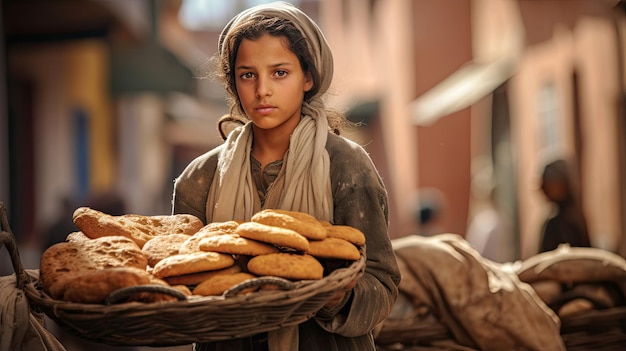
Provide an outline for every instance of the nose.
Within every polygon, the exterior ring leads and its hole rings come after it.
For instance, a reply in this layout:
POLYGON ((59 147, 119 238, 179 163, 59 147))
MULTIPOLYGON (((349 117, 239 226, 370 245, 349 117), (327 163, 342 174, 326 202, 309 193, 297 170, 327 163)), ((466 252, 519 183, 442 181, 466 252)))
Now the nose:
POLYGON ((260 77, 257 79, 256 94, 257 98, 259 98, 272 95, 271 84, 271 83, 269 78, 264 78, 260 77))

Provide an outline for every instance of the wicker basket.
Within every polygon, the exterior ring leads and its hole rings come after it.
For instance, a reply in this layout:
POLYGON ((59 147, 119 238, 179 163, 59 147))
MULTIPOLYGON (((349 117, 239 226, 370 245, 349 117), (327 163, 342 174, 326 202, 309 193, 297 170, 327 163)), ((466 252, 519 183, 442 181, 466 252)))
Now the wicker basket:
POLYGON ((41 290, 39 281, 28 276, 21 265, 14 238, 8 227, 4 205, 0 204, 3 219, 2 242, 8 248, 16 273, 18 287, 23 289, 34 310, 42 311, 68 332, 91 341, 117 346, 149 346, 153 347, 185 345, 197 342, 208 342, 240 338, 278 329, 285 326, 297 325, 311 318, 338 290, 363 273, 365 265, 364 247, 361 251, 361 258, 344 268, 337 269, 322 279, 293 282, 282 285, 281 289, 254 292, 246 295, 234 295, 237 291, 250 285, 266 283, 263 277, 246 282, 234 287, 221 296, 207 297, 195 297, 170 302, 152 303, 128 302, 116 304, 84 304, 55 300, 41 290))
MULTIPOLYGON (((620 306, 601 310, 593 310, 561 319, 561 329, 560 334, 567 351, 623 350, 626 343, 626 306, 620 306)), ((392 321, 385 323, 376 338, 377 351, 403 351, 424 350, 430 347, 437 349, 434 345, 440 342, 456 342, 447 328, 442 324, 428 320, 421 322, 416 320, 412 323, 406 323, 407 321, 392 321)))
POLYGON ((436 321, 429 319, 420 320, 418 317, 412 320, 386 320, 375 339, 379 351, 394 350, 409 350, 415 346, 429 346, 439 341, 446 340, 452 340, 452 334, 444 325, 436 321))
POLYGON ((621 306, 599 310, 594 310, 561 319, 561 335, 568 351, 616 350, 623 349, 626 344, 626 306, 621 306))

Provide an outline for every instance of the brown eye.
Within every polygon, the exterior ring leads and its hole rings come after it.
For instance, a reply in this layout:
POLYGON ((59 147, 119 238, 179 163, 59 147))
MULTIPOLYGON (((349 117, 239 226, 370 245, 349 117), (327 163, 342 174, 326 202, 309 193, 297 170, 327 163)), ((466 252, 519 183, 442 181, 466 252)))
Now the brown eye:
POLYGON ((254 78, 254 74, 251 72, 246 72, 240 75, 241 80, 242 79, 250 79, 254 78))

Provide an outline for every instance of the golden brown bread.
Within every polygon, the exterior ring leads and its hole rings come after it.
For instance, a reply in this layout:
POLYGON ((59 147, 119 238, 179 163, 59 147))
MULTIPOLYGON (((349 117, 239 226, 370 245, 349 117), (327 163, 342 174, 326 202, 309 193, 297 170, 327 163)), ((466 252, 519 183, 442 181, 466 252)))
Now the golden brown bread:
POLYGON ((215 222, 209 223, 202 228, 202 230, 209 231, 217 231, 225 233, 234 233, 237 227, 241 222, 232 220, 228 221, 218 222, 215 222))
MULTIPOLYGON (((254 275, 244 272, 238 272, 240 273, 228 274, 222 274, 214 276, 204 281, 195 287, 191 292, 195 295, 210 296, 217 295, 221 295, 230 288, 249 279, 255 278, 254 275)), ((240 294, 244 294, 253 290, 253 289, 241 291, 240 294)))
POLYGON ((153 268, 152 273, 155 277, 160 278, 169 277, 214 270, 219 270, 234 265, 235 261, 231 255, 224 254, 213 252, 204 252, 200 251, 187 254, 180 254, 168 257, 158 262, 153 268))
POLYGON ((315 240, 326 238, 326 230, 322 224, 314 217, 308 214, 302 212, 273 209, 266 209, 256 213, 251 217, 251 221, 271 226, 293 230, 308 239, 315 240))
POLYGON ((193 286, 197 285, 203 281, 208 279, 216 275, 237 273, 242 271, 241 267, 237 263, 229 267, 217 270, 197 272, 198 273, 192 273, 174 276, 165 277, 162 279, 171 285, 178 285, 193 286))
POLYGON ((341 239, 346 240, 354 244, 359 246, 363 246, 366 242, 365 235, 358 229, 350 226, 344 225, 333 225, 331 226, 327 226, 326 229, 327 237, 337 238, 341 239))
POLYGON ((248 271, 259 276, 274 276, 294 280, 311 280, 323 278, 323 267, 319 261, 312 256, 307 254, 281 253, 275 253, 252 257, 248 263, 248 271))
POLYGON ((294 230, 262 224, 255 222, 246 222, 238 225, 236 232, 242 237, 267 243, 282 247, 290 248, 298 251, 305 252, 309 249, 309 241, 303 236, 294 230))
MULTIPOLYGON (((197 291, 203 294, 220 294, 243 278, 266 274, 293 280, 306 279, 322 279, 324 272, 322 264, 307 252, 314 241, 313 252, 321 258, 359 259, 358 250, 353 244, 339 238, 326 239, 328 223, 324 223, 305 213, 280 210, 265 210, 260 212, 249 222, 234 221, 216 222, 205 225, 197 218, 191 215, 147 216, 132 214, 113 216, 88 207, 79 207, 74 213, 73 220, 79 230, 67 236, 66 242, 53 245, 43 253, 40 264, 40 278, 43 289, 54 298, 83 303, 101 303, 111 292, 124 287, 147 284, 175 286, 191 295, 190 287, 199 286, 209 280, 222 284, 209 287, 208 282, 197 291)), ((154 302, 171 301, 177 298, 158 292, 139 292, 127 297, 126 301, 154 302)), ((355 243, 361 242, 361 238, 343 234, 355 243)), ((355 233, 343 228, 337 228, 343 233, 355 233)), ((254 290, 272 288, 271 284, 254 290)))
POLYGON ((146 284, 150 283, 150 275, 144 270, 132 267, 114 267, 105 269, 88 271, 79 273, 67 282, 63 296, 63 300, 72 302, 83 303, 102 303, 112 292, 122 288, 146 284))
POLYGON ((65 241, 70 242, 80 242, 92 240, 92 239, 88 237, 81 232, 80 231, 76 231, 68 234, 65 241))
POLYGON ((565 318, 584 313, 594 309, 593 303, 587 299, 581 298, 576 298, 566 303, 559 308, 557 313, 560 318, 565 318))
POLYGON ((203 251, 199 249, 199 244, 202 239, 214 236, 228 234, 220 229, 207 225, 200 229, 199 231, 192 235, 180 245, 179 249, 179 253, 182 254, 203 251))
POLYGON ((55 298, 60 298, 65 290, 62 283, 72 273, 80 273, 114 267, 133 267, 146 271, 147 260, 137 245, 129 238, 118 236, 108 236, 96 239, 72 242, 63 242, 52 245, 43 252, 40 261, 40 280, 44 291, 50 293, 55 298), (55 289, 51 289, 53 285, 56 285, 55 289))
POLYGON ((360 253, 356 246, 347 240, 329 237, 322 240, 311 240, 309 244, 309 249, 307 253, 313 256, 320 258, 338 259, 355 261, 360 258, 360 253))
POLYGON ((179 248, 184 241, 185 241, 192 236, 184 234, 171 234, 169 235, 163 235, 154 237, 146 242, 142 248, 142 251, 146 257, 149 265, 153 267, 160 261, 165 258, 179 253, 179 248))
POLYGON ((78 229, 87 236, 93 239, 105 236, 122 236, 130 238, 141 248, 147 241, 156 236, 174 234, 183 234, 192 235, 204 226, 202 221, 195 216, 187 214, 167 215, 147 216, 135 214, 128 214, 117 216, 112 215, 87 207, 79 207, 74 211, 73 220, 78 229))
POLYGON ((237 234, 223 234, 202 239, 199 244, 200 251, 210 251, 236 255, 243 255, 254 256, 271 253, 275 253, 279 251, 275 246, 255 240, 242 237, 237 234))

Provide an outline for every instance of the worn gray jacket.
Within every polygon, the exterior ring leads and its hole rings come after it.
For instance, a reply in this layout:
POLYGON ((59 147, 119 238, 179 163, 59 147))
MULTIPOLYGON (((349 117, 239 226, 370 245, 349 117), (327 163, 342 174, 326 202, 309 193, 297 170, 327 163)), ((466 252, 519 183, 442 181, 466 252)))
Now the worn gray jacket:
MULTIPOLYGON (((322 309, 313 318, 299 326, 299 350, 304 351, 322 350, 327 351, 359 351, 376 350, 371 330, 387 316, 397 297, 400 274, 388 235, 388 199, 385 187, 374 165, 365 150, 357 144, 345 138, 331 133, 328 137, 326 148, 330 157, 330 172, 334 206, 334 224, 350 225, 359 229, 366 235, 367 257, 365 273, 343 303, 332 310, 322 309)), ((215 173, 221 145, 192 161, 175 181, 173 201, 173 213, 187 213, 195 215, 206 223, 206 208, 209 189, 215 173)), ((255 342, 263 336, 261 336, 224 342, 196 345, 196 350, 263 350, 267 348, 266 344, 255 342)))

